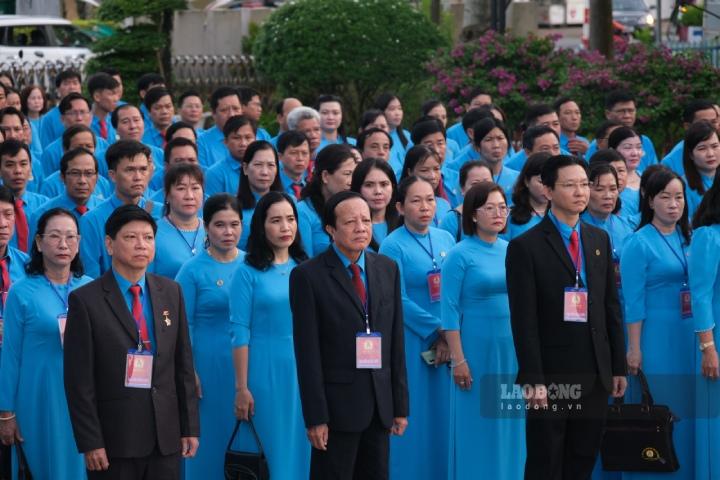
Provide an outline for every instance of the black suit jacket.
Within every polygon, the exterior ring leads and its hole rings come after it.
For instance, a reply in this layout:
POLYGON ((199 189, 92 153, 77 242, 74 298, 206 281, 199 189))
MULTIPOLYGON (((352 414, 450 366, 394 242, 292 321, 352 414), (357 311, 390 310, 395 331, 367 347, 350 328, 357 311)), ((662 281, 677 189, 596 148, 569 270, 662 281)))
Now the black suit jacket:
POLYGON ((154 324, 155 335, 152 389, 128 388, 124 386, 126 358, 129 349, 136 348, 138 341, 137 327, 112 272, 108 271, 100 278, 72 292, 69 298, 69 310, 64 342, 64 363, 66 395, 75 438, 80 453, 104 447, 109 457, 122 458, 137 458, 151 454, 156 445, 162 455, 168 455, 180 451, 180 437, 199 436, 199 420, 192 355, 182 293, 178 284, 166 278, 150 274, 146 274, 146 285, 151 297, 154 324))
POLYGON ((560 234, 550 218, 546 216, 539 224, 510 242, 506 259, 507 280, 513 336, 519 368, 516 382, 520 384, 581 383, 583 392, 590 392, 598 374, 606 390, 612 391, 612 376, 626 375, 625 346, 621 312, 612 262, 612 252, 607 234, 601 229, 582 223, 580 233, 586 272, 588 295, 588 323, 564 322, 564 289, 575 285, 575 268, 560 234))
POLYGON ((382 369, 356 369, 355 341, 357 333, 366 331, 363 310, 348 272, 331 246, 327 251, 295 268, 290 277, 290 298, 293 317, 295 351, 300 392, 305 422, 308 427, 324 424, 337 431, 360 432, 369 426, 375 409, 384 427, 390 427, 394 417, 408 417, 409 411, 404 347, 402 307, 398 266, 390 258, 369 252, 365 253, 365 271, 368 283, 368 298, 371 329, 382 334, 382 369))

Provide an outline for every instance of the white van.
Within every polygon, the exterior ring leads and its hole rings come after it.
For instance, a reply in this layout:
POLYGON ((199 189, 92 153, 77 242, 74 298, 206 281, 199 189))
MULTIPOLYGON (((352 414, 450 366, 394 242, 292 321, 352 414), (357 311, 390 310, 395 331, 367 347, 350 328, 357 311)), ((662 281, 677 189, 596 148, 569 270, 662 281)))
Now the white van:
POLYGON ((19 15, 0 15, 0 62, 15 61, 52 61, 83 58, 87 59, 91 56, 90 45, 92 41, 91 37, 78 29, 69 20, 53 17, 27 16, 19 15))

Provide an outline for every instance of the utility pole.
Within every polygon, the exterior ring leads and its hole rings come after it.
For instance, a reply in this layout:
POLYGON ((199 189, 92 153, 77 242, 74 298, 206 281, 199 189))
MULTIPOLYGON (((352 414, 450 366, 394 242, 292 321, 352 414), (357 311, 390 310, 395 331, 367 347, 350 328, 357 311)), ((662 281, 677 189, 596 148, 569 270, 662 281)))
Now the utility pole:
POLYGON ((589 0, 590 21, 589 46, 590 50, 596 50, 608 58, 612 58, 613 48, 612 11, 612 0, 589 0))

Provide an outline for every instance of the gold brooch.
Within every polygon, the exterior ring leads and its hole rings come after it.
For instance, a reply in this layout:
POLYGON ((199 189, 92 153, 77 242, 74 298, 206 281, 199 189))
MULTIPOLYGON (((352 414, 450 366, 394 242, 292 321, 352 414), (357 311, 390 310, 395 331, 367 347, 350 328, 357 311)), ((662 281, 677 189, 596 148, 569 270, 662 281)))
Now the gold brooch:
POLYGON ((165 325, 169 327, 171 325, 171 321, 169 317, 169 312, 168 310, 164 310, 163 313, 165 325))
POLYGON ((216 284, 218 287, 222 287, 224 283, 222 279, 218 279, 220 280, 217 280, 216 284))

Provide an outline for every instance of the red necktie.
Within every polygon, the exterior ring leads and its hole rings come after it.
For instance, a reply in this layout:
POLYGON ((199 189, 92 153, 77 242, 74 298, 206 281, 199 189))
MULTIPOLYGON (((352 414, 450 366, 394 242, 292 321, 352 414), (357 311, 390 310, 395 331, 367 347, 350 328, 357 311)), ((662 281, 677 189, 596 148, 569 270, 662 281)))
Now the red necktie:
POLYGON ((293 183, 292 186, 292 188, 294 192, 294 194, 297 200, 300 200, 301 196, 302 185, 301 185, 297 183, 293 183))
POLYGON ((569 249, 570 254, 573 262, 578 272, 581 270, 582 260, 579 250, 579 240, 577 230, 573 229, 573 230, 570 236, 569 249))
POLYGON ((139 336, 145 350, 151 350, 152 346, 149 338, 147 325, 143 310, 142 302, 140 297, 141 289, 140 285, 132 285, 130 288, 131 293, 133 294, 132 311, 133 316, 139 331, 139 336))
POLYGON ((11 286, 11 282, 7 265, 7 258, 2 258, 0 261, 0 267, 2 283, 2 303, 3 307, 4 307, 10 286, 11 286))
POLYGON ((81 216, 83 215, 88 211, 88 207, 85 205, 77 205, 75 208, 75 209, 81 216))
POLYGON ((15 209, 15 230, 17 237, 18 248, 22 251, 27 253, 28 249, 28 238, 29 232, 26 214, 25 215, 22 199, 16 198, 14 203, 15 209))
POLYGON ((363 306, 366 306, 367 302, 367 297, 366 292, 365 285, 361 276, 360 267, 355 263, 351 263, 350 267, 352 274, 352 280, 353 286, 363 306))
POLYGON ((99 121, 100 129, 100 135, 103 139, 107 139, 108 133, 107 125, 106 120, 105 118, 101 118, 99 121))

